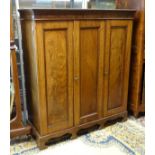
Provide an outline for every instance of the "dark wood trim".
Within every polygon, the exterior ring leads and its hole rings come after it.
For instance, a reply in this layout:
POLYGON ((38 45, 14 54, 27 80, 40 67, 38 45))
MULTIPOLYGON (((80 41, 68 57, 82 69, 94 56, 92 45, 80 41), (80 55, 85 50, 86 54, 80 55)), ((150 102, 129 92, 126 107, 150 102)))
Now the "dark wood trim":
POLYGON ((129 10, 125 9, 107 10, 102 10, 84 9, 19 9, 21 20, 58 20, 62 19, 66 20, 81 19, 132 19, 136 16, 135 15, 136 10, 132 9, 129 10))
POLYGON ((16 53, 14 48, 12 48, 10 53, 11 61, 12 70, 10 71, 12 71, 13 81, 15 89, 15 102, 16 110, 16 114, 15 118, 13 118, 10 122, 10 137, 13 138, 17 136, 26 135, 31 133, 31 127, 29 125, 25 126, 23 126, 22 119, 21 101, 20 99, 19 88, 18 73, 16 61, 16 53))
POLYGON ((32 126, 28 125, 27 126, 19 128, 13 129, 10 131, 10 137, 13 138, 19 136, 25 135, 29 135, 31 132, 31 127, 32 126))
POLYGON ((15 106, 16 114, 14 118, 10 120, 10 137, 13 138, 17 136, 25 135, 30 134, 31 131, 31 127, 29 125, 25 126, 23 126, 22 119, 22 111, 21 102, 19 86, 18 73, 17 63, 16 56, 16 47, 14 41, 13 25, 12 8, 12 0, 10 2, 10 34, 10 63, 12 76, 12 80, 14 85, 15 95, 15 106))
POLYGON ((129 91, 128 104, 129 102, 128 108, 131 112, 132 111, 135 117, 138 117, 140 112, 145 112, 145 103, 142 101, 143 83, 144 85, 143 81, 145 61, 145 0, 142 0, 137 3, 137 1, 135 0, 128 0, 131 8, 137 9, 137 11, 135 15, 135 23, 133 28, 133 32, 134 36, 132 44, 133 44, 132 48, 131 59, 130 79, 129 86, 129 91))
POLYGON ((11 129, 13 129, 17 127, 18 125, 18 127, 22 127, 21 116, 22 118, 21 111, 21 103, 19 89, 18 75, 18 71, 16 61, 16 54, 15 50, 11 50, 10 54, 11 64, 11 69, 14 86, 15 92, 15 102, 16 110, 16 114, 15 118, 10 121, 10 125, 11 129))

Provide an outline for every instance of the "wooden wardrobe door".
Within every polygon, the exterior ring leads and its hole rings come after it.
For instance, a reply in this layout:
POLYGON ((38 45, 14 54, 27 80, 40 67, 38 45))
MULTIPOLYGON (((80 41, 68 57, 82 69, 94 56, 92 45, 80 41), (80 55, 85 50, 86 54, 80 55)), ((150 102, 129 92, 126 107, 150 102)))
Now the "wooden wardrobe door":
POLYGON ((104 116, 111 115, 128 110, 127 109, 127 102, 128 90, 129 76, 130 56, 131 50, 130 46, 131 46, 132 25, 132 21, 128 20, 124 21, 120 20, 108 20, 106 24, 106 41, 105 58, 104 79, 104 93, 103 97, 104 103, 104 116))
POLYGON ((73 40, 72 42, 73 36, 73 22, 37 22, 37 36, 38 52, 39 66, 40 98, 41 105, 42 109, 41 108, 42 115, 41 113, 42 120, 45 127, 44 133, 49 133, 73 127, 73 46, 72 48, 73 40))
POLYGON ((87 21, 75 21, 74 24, 74 117, 75 125, 83 124, 92 121, 96 120, 100 118, 102 113, 102 97, 103 67, 104 33, 104 22, 89 20, 87 21))

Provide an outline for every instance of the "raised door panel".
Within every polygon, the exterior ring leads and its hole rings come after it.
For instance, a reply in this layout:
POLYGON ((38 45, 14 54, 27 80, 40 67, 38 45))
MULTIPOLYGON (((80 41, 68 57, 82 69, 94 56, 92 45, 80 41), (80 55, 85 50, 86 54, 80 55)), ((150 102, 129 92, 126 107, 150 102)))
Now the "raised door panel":
POLYGON ((48 133, 57 131, 73 127, 73 55, 72 42, 73 26, 72 22, 46 22, 42 24, 38 24, 38 34, 41 34, 40 38, 39 38, 41 45, 39 50, 40 54, 40 77, 42 81, 40 81, 40 93, 42 100, 42 106, 44 106, 45 111, 42 111, 42 116, 46 127, 45 132, 48 133))
POLYGON ((104 80, 104 106, 104 114, 105 116, 114 114, 128 110, 127 109, 127 104, 128 86, 129 76, 130 56, 131 43, 132 25, 132 21, 126 21, 115 20, 111 21, 107 21, 106 26, 106 46, 105 59, 104 80))
POLYGON ((102 77, 103 69, 103 63, 104 31, 104 22, 96 21, 76 21, 74 26, 75 30, 74 41, 75 46, 74 67, 74 107, 75 123, 76 125, 81 124, 95 120, 101 118, 102 111, 101 104, 102 89, 103 75, 102 77))

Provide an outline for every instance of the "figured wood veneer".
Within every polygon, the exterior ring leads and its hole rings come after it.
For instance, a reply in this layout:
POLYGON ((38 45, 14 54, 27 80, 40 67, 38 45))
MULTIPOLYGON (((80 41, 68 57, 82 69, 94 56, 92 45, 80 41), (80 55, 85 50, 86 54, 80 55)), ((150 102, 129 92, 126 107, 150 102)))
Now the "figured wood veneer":
POLYGON ((52 138, 58 137, 67 134, 72 134, 72 138, 75 138, 78 131, 92 126, 96 124, 102 128, 106 122, 120 117, 126 119, 127 115, 127 100, 130 63, 130 53, 132 33, 132 27, 135 10, 75 10, 51 10, 47 9, 43 10, 39 9, 29 9, 27 10, 20 10, 22 27, 23 42, 26 72, 27 94, 29 106, 29 119, 33 127, 33 131, 37 138, 37 143, 40 148, 46 148, 46 142, 52 138))

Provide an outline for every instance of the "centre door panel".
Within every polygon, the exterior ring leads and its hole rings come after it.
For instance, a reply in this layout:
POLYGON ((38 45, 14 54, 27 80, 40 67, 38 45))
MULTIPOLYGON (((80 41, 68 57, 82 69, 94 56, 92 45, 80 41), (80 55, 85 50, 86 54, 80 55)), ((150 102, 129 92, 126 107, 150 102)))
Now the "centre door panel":
POLYGON ((102 97, 103 75, 103 69, 104 37, 104 32, 105 24, 104 22, 89 20, 87 21, 75 21, 74 24, 74 115, 75 125, 84 124, 84 123, 96 120, 102 117, 102 97))

